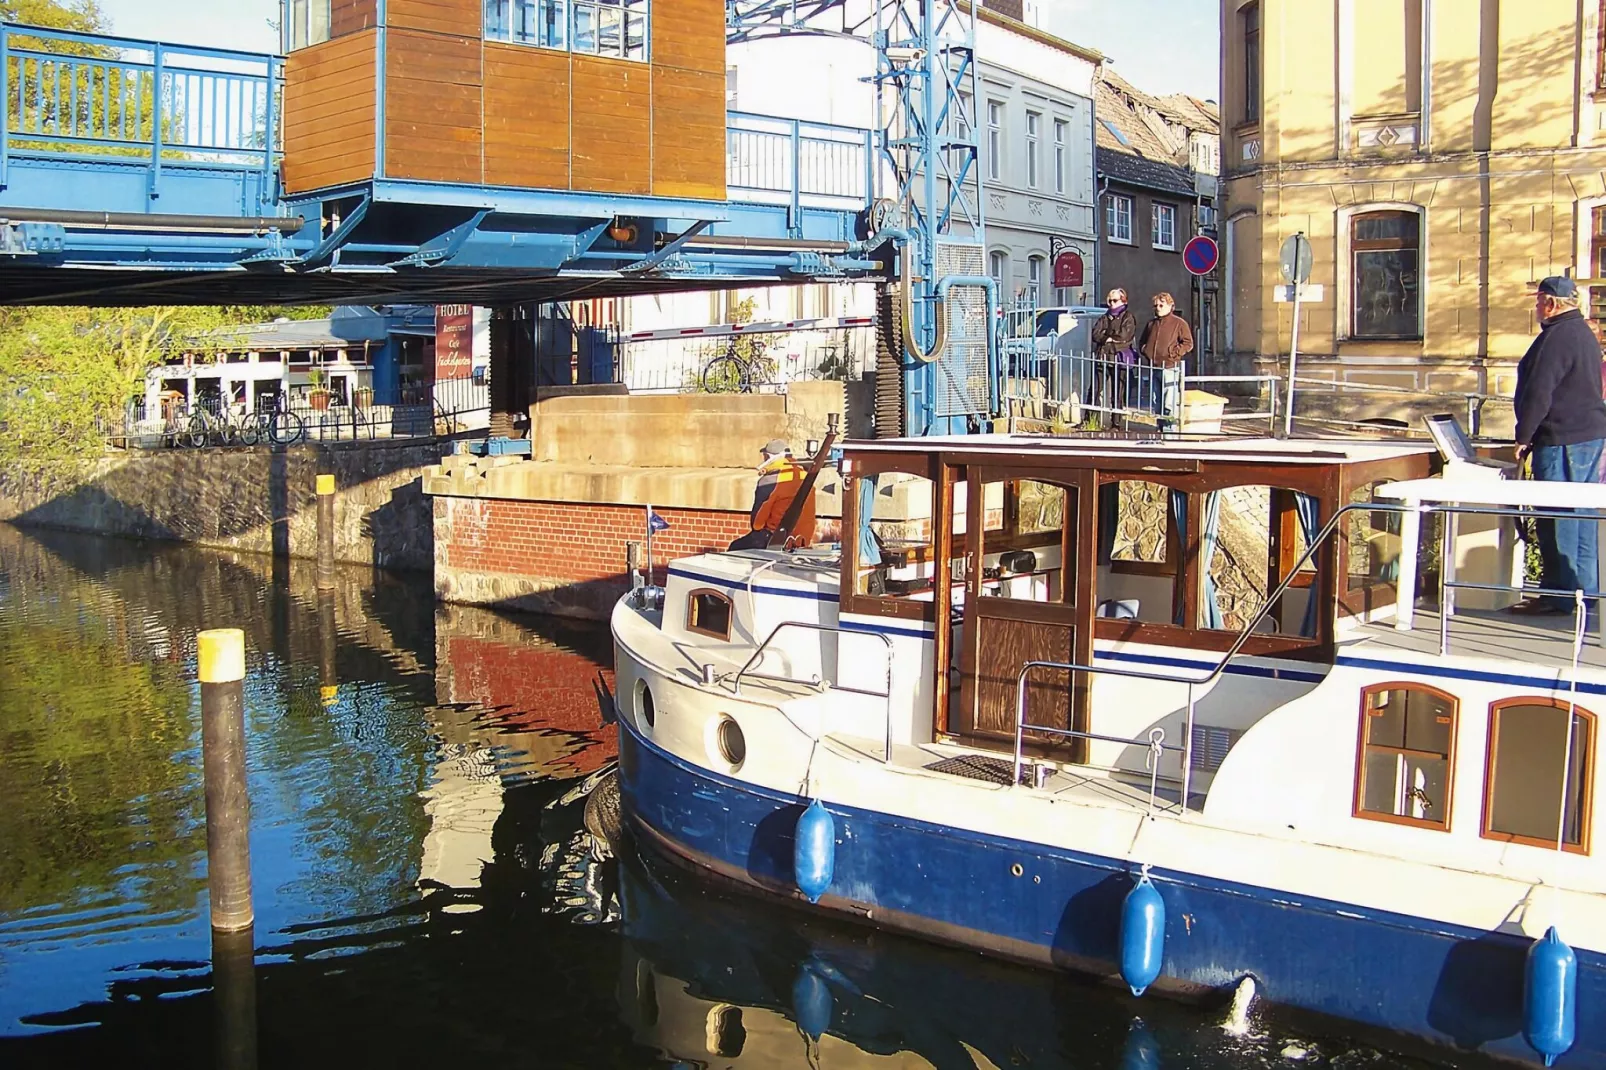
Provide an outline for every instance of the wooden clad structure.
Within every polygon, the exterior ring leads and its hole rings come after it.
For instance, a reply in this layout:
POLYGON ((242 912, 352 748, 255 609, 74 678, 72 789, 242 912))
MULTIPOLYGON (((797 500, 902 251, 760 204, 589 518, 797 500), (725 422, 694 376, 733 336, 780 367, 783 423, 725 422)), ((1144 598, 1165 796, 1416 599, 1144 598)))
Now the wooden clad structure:
POLYGON ((378 26, 378 0, 331 0, 331 40, 292 53, 287 63, 285 186, 293 194, 379 177, 468 184, 723 200, 726 150, 724 0, 654 0, 651 13, 649 63, 484 39, 484 0, 387 0, 384 26, 378 26))

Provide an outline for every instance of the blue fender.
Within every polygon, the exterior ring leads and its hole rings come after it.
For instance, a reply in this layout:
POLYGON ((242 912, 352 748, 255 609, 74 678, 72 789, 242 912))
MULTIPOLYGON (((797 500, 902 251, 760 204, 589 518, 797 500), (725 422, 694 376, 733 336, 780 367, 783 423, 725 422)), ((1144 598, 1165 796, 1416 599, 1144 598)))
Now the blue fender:
POLYGON ((817 903, 830 886, 834 873, 835 829, 833 817, 818 799, 814 799, 798 819, 794 833, 794 870, 797 887, 811 903, 817 903))
POLYGON ((1526 959, 1524 997, 1524 1035, 1531 1047, 1543 1057, 1547 1067, 1573 1046, 1576 1030, 1577 961, 1573 950, 1560 939, 1555 927, 1550 927, 1544 936, 1530 947, 1526 959))
POLYGON ((1120 939, 1120 962, 1121 974, 1135 996, 1140 996, 1160 976, 1164 951, 1166 912, 1163 900, 1145 872, 1127 895, 1122 908, 1120 939))
POLYGON ((792 989, 792 1001, 795 1020, 800 1031, 812 1040, 817 1041, 829 1030, 834 1012, 834 1000, 827 982, 813 967, 811 963, 805 962, 801 967, 792 989))

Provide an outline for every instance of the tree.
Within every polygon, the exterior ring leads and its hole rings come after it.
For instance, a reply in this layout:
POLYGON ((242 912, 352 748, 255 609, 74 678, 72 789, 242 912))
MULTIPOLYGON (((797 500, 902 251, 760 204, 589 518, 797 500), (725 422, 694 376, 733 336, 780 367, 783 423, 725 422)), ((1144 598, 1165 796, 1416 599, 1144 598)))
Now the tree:
POLYGON ((0 20, 78 33, 105 33, 110 27, 96 0, 78 0, 72 3, 61 3, 56 0, 0 0, 0 20))
POLYGON ((151 368, 180 359, 186 353, 204 361, 229 348, 235 339, 229 310, 221 308, 68 308, 20 307, 0 310, 0 473, 47 483, 70 479, 103 453, 105 426, 121 419, 131 398, 143 392, 144 377, 151 368))

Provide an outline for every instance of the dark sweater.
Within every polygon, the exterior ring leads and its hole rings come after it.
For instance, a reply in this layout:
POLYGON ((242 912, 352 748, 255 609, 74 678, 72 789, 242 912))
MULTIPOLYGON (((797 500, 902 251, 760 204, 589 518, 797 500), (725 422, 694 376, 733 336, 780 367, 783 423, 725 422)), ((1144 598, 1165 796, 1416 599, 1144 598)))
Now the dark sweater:
POLYGON ((1539 334, 1519 364, 1515 396, 1516 442, 1536 447, 1569 445, 1606 438, 1606 404, 1602 398, 1602 351, 1587 321, 1578 310, 1569 310, 1543 324, 1539 334))

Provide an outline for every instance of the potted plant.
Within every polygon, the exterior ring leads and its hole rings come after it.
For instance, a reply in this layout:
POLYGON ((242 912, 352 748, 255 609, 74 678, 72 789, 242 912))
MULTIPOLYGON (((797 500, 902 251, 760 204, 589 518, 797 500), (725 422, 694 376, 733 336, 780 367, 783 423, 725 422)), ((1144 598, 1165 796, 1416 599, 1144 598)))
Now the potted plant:
POLYGON ((356 408, 363 409, 368 409, 372 407, 374 392, 372 386, 363 386, 353 390, 353 403, 356 408))
POLYGON ((327 388, 327 374, 323 369, 314 367, 310 370, 308 376, 310 388, 309 395, 309 403, 313 411, 323 412, 328 409, 330 402, 330 393, 327 388))

